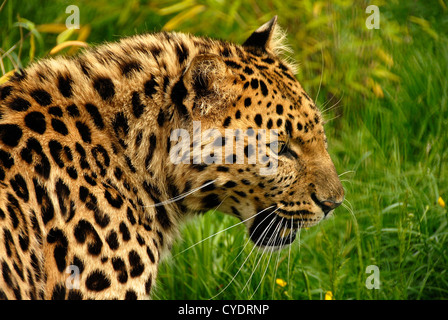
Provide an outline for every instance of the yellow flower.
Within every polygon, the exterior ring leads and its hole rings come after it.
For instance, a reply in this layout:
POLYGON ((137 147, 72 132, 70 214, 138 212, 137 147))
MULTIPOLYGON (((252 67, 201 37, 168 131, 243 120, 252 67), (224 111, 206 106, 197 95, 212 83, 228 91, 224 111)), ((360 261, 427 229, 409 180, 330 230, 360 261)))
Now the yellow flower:
POLYGON ((281 287, 285 287, 287 284, 283 279, 279 278, 276 279, 276 284, 280 286, 281 287))
POLYGON ((325 295, 324 301, 325 300, 334 300, 334 299, 333 295, 331 291, 327 291, 325 295))
POLYGON ((438 204, 443 208, 445 208, 445 203, 443 199, 441 198, 443 197, 439 197, 438 200, 438 204))

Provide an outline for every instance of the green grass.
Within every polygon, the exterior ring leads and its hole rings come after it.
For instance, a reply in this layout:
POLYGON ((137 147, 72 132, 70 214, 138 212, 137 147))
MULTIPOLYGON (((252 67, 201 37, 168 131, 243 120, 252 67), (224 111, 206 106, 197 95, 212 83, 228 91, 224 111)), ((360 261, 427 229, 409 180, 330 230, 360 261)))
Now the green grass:
MULTIPOLYGON (((205 241, 200 241, 237 223, 236 219, 213 211, 189 221, 182 229, 182 237, 173 248, 172 255, 161 266, 153 299, 322 299, 329 290, 336 299, 448 299, 448 211, 437 203, 440 196, 448 203, 448 76, 448 13, 445 1, 387 1, 380 5, 381 25, 379 30, 368 30, 364 25, 367 1, 342 0, 327 2, 287 0, 263 2, 255 1, 197 1, 177 3, 169 0, 148 5, 142 1, 92 2, 80 1, 81 25, 89 24, 92 30, 87 42, 96 43, 139 32, 159 30, 169 21, 177 30, 204 34, 240 42, 258 25, 277 13, 281 25, 287 29, 294 57, 300 64, 298 78, 304 87, 317 101, 324 113, 331 154, 346 190, 346 201, 333 217, 313 228, 303 231, 290 248, 274 253, 254 250, 243 225, 238 225, 205 241), (370 265, 378 266, 380 273, 380 289, 367 289, 365 283, 368 275, 365 268, 370 265), (275 279, 283 279, 287 284, 282 288, 275 279), (184 14, 187 18, 174 20, 184 14)), ((8 1, 0 13, 0 46, 6 52, 20 39, 24 39, 21 51, 13 50, 12 58, 25 67, 29 62, 30 41, 13 25, 19 15, 37 24, 65 21, 65 1, 48 1, 38 6, 34 1, 8 1)), ((44 57, 55 44, 56 35, 42 33, 42 43, 37 44, 35 57, 44 57)), ((13 64, 3 58, 5 72, 13 69, 13 64)))

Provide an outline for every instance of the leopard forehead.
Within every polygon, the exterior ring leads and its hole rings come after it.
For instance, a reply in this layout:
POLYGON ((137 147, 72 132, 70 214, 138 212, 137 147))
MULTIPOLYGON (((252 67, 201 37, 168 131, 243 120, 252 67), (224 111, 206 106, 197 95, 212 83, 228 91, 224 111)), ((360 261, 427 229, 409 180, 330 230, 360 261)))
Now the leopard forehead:
POLYGON ((321 113, 308 95, 294 76, 292 68, 287 66, 278 56, 268 55, 256 56, 248 52, 246 58, 225 60, 226 64, 237 74, 238 81, 235 85, 241 88, 240 93, 224 117, 221 127, 228 128, 232 127, 270 130, 273 129, 277 131, 281 139, 286 140, 291 139, 304 146, 308 145, 319 139, 325 140, 321 113))

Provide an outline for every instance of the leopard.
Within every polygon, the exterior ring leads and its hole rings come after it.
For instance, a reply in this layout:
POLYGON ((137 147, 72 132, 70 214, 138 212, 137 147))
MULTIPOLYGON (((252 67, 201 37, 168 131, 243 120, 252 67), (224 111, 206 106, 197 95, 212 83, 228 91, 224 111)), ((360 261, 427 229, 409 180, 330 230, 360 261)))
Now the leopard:
POLYGON ((314 226, 332 214, 345 198, 344 190, 329 153, 322 114, 296 78, 293 61, 285 56, 285 32, 279 27, 276 16, 252 33, 242 44, 178 32, 154 32, 135 35, 90 47, 73 56, 63 55, 41 59, 14 73, 0 88, 0 299, 74 300, 95 299, 150 299, 160 262, 170 251, 180 232, 180 225, 188 218, 215 209, 240 219, 255 247, 283 248, 294 241, 298 230, 314 226), (176 150, 184 155, 181 161, 172 161, 172 150, 178 147, 172 133, 178 129, 193 135, 198 129, 202 132, 213 130, 222 134, 211 143, 190 141, 176 150), (211 155, 226 161, 207 161, 207 157, 194 157, 194 153, 207 145, 217 146, 211 155), (226 130, 248 133, 246 137, 235 135, 235 141, 239 139, 243 152, 238 152, 225 135, 226 130), (257 145, 267 146, 265 156, 277 161, 247 161, 255 154, 257 145), (265 174, 260 173, 269 166, 275 169, 265 174))

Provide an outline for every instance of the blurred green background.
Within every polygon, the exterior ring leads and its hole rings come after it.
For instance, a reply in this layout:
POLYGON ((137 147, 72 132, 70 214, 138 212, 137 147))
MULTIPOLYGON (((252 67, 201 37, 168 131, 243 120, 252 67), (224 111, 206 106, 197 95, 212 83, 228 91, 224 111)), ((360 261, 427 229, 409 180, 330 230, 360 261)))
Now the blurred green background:
POLYGON ((158 1, 133 0, 127 1, 68 1, 64 0, 36 1, 0 0, 0 83, 5 80, 13 69, 27 66, 32 60, 60 54, 75 55, 78 48, 71 41, 92 45, 147 31, 174 30, 219 38, 241 43, 260 25, 277 15, 281 26, 288 32, 288 41, 293 52, 288 56, 299 63, 297 78, 324 113, 330 152, 346 190, 346 200, 343 207, 336 210, 334 217, 313 228, 302 230, 299 238, 290 248, 277 252, 253 250, 243 226, 239 225, 190 248, 194 244, 239 222, 233 218, 210 212, 187 223, 182 229, 182 237, 173 248, 173 254, 161 266, 154 299, 357 299, 448 299, 448 229, 447 224, 448 180, 447 164, 448 158, 448 5, 446 0, 361 1, 349 0, 322 1, 302 0, 242 1, 212 0, 158 1), (80 11, 80 29, 74 32, 65 31, 66 9, 70 5, 77 5, 80 11), (371 4, 378 5, 380 12, 380 29, 368 29, 366 7, 371 4), (366 285, 370 280, 366 267, 376 265, 379 271, 380 289, 369 289, 366 285))

